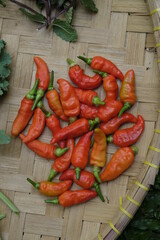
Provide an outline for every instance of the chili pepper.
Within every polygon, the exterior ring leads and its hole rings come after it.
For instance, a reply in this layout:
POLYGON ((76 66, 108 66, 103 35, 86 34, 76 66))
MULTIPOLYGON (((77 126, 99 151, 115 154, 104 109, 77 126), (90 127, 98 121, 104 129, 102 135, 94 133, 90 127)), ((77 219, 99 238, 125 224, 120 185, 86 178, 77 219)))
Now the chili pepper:
POLYGON ((27 178, 27 181, 32 184, 34 188, 38 189, 41 194, 48 196, 58 196, 65 192, 66 191, 71 187, 72 183, 72 181, 71 180, 67 180, 62 182, 49 182, 45 181, 37 182, 32 181, 30 178, 27 178))
POLYGON ((123 113, 123 112, 130 108, 136 101, 135 86, 135 75, 133 70, 129 70, 125 75, 124 79, 121 86, 120 93, 120 99, 124 104, 124 105, 119 114, 119 118, 123 113))
POLYGON ((4 220, 2 219, 6 218, 6 214, 0 214, 0 220, 4 220))
POLYGON ((34 110, 37 104, 44 95, 44 94, 47 89, 49 84, 50 78, 48 67, 44 60, 37 56, 35 58, 34 56, 34 61, 37 67, 36 78, 37 79, 39 79, 39 83, 37 92, 36 97, 36 98, 33 105, 32 110, 34 110))
POLYGON ((137 122, 133 127, 125 129, 121 129, 116 131, 112 137, 112 135, 107 137, 107 141, 109 142, 113 142, 116 145, 122 147, 126 147, 132 145, 137 142, 139 138, 143 132, 143 131, 145 127, 145 123, 143 117, 140 115, 138 115, 137 120, 137 122))
MULTIPOLYGON (((38 155, 41 157, 48 159, 52 159, 52 160, 56 158, 56 157, 60 157, 62 155, 66 152, 68 151, 68 147, 62 149, 60 148, 55 147, 54 145, 42 142, 38 140, 34 140, 34 141, 27 143, 26 142, 27 147, 33 151, 38 155)), ((22 134, 19 135, 21 139, 22 140, 26 137, 22 134)))
POLYGON ((0 199, 11 209, 14 213, 18 214, 21 212, 19 210, 10 199, 1 192, 0 193, 0 199))
POLYGON ((73 87, 67 80, 63 79, 58 79, 57 82, 59 84, 60 96, 61 101, 64 112, 65 115, 69 117, 77 117, 79 115, 80 111, 80 103, 78 98, 75 92, 73 87))
POLYGON ((100 75, 96 74, 92 77, 88 76, 89 75, 84 74, 84 70, 72 60, 68 58, 67 61, 69 63, 70 67, 69 72, 69 76, 72 82, 74 83, 82 89, 93 89, 97 88, 101 85, 102 79, 102 77, 100 75))
POLYGON ((114 133, 121 125, 128 122, 134 123, 138 122, 137 121, 136 117, 129 113, 124 113, 120 118, 117 116, 114 118, 113 118, 107 122, 105 123, 101 123, 100 125, 100 129, 107 135, 114 133))
POLYGON ((94 166, 93 167, 93 172, 95 177, 100 184, 101 182, 101 180, 99 176, 100 168, 105 166, 107 158, 106 154, 107 148, 106 137, 102 130, 98 128, 97 128, 93 131, 95 132, 94 137, 94 143, 91 152, 90 161, 90 165, 94 166))
POLYGON ((100 175, 101 181, 103 182, 112 180, 116 178, 121 174, 127 169, 130 167, 134 160, 134 154, 135 156, 138 152, 138 148, 134 146, 130 146, 132 147, 126 147, 118 149, 112 157, 111 159, 104 170, 100 175))
POLYGON ((72 180, 78 185, 85 189, 89 189, 93 187, 96 189, 97 193, 102 201, 103 202, 105 201, 103 196, 100 190, 99 185, 95 180, 95 178, 93 174, 87 171, 81 171, 80 177, 78 181, 76 178, 76 175, 74 169, 69 169, 67 170, 61 174, 60 178, 58 179, 62 181, 67 180, 72 180))
POLYGON ((97 108, 93 106, 89 106, 84 104, 80 104, 80 116, 81 118, 92 119, 92 120, 95 119, 98 114, 98 108, 97 108))
POLYGON ((108 75, 107 73, 101 72, 97 70, 95 70, 93 71, 99 74, 103 77, 103 87, 106 93, 106 96, 104 100, 102 101, 107 102, 111 100, 116 100, 118 96, 118 85, 116 79, 113 75, 108 75))
POLYGON ((91 131, 82 136, 79 140, 73 151, 72 157, 71 160, 72 165, 75 167, 75 171, 77 180, 79 180, 80 176, 80 172, 82 168, 83 169, 87 166, 89 154, 91 142, 91 137, 93 133, 93 131, 91 131))
POLYGON ((64 192, 59 198, 51 200, 53 199, 50 199, 44 201, 47 203, 59 204, 64 207, 68 207, 82 203, 89 201, 91 199, 95 198, 97 196, 97 192, 92 190, 69 190, 65 192, 64 192))
POLYGON ((103 57, 99 56, 96 56, 92 58, 86 58, 83 56, 78 56, 78 58, 82 60, 87 63, 87 64, 91 66, 92 69, 97 70, 104 72, 105 72, 114 76, 122 81, 123 81, 124 77, 121 71, 119 70, 115 64, 108 60, 103 57))
POLYGON ((93 120, 86 120, 85 118, 81 118, 72 123, 68 126, 67 126, 62 129, 57 133, 54 136, 51 141, 52 145, 53 144, 62 140, 64 140, 70 138, 75 138, 80 136, 88 132, 94 128, 94 126, 100 122, 98 117, 93 120))
POLYGON ((106 105, 98 108, 98 113, 97 115, 99 119, 103 122, 105 122, 109 121, 109 120, 117 115, 123 106, 123 105, 120 101, 114 100, 112 100, 108 102, 107 101, 106 105))
POLYGON ((54 73, 53 70, 51 73, 51 77, 48 89, 48 91, 46 95, 47 100, 50 108, 58 117, 64 121, 67 121, 68 123, 69 120, 67 116, 65 116, 60 100, 59 93, 55 90, 53 86, 54 77, 54 73))
POLYGON ((59 173, 57 172, 62 172, 69 168, 71 161, 71 159, 74 147, 74 140, 72 139, 68 139, 67 142, 67 146, 69 149, 64 155, 60 157, 55 160, 50 171, 50 174, 48 178, 48 181, 50 181, 59 173))
POLYGON ((39 81, 39 79, 37 79, 33 87, 26 95, 21 102, 21 105, 17 115, 13 123, 11 133, 14 136, 18 136, 24 129, 27 125, 33 114, 33 111, 31 110, 33 105, 35 96, 37 89, 39 81))

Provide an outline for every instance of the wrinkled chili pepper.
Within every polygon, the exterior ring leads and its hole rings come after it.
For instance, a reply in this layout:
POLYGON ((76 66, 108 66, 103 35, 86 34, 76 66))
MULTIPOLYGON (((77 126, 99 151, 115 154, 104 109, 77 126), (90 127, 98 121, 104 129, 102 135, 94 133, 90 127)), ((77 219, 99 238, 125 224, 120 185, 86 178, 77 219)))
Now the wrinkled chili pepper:
POLYGON ((84 74, 84 70, 72 60, 68 58, 67 61, 68 62, 70 66, 69 71, 69 76, 72 82, 76 84, 76 85, 82 89, 93 89, 97 88, 101 85, 102 79, 102 77, 100 75, 96 74, 92 77, 88 76, 89 75, 84 74))
POLYGON ((121 174, 127 169, 130 167, 134 160, 134 154, 135 156, 138 152, 138 148, 136 146, 132 146, 130 147, 126 147, 118 149, 114 154, 104 170, 100 175, 101 181, 103 182, 112 180, 116 178, 121 174))
POLYGON ((17 115, 13 123, 11 133, 14 136, 18 136, 24 129, 27 125, 33 114, 33 111, 31 110, 34 103, 34 100, 38 85, 39 81, 39 79, 37 79, 33 87, 26 95, 21 102, 21 105, 17 115))
POLYGON ((120 99, 124 104, 124 105, 119 114, 119 118, 123 113, 123 112, 130 108, 136 101, 135 86, 135 75, 133 70, 129 70, 125 75, 124 79, 121 86, 120 93, 120 99))
POLYGON ((83 118, 90 119, 92 120, 96 118, 98 114, 98 108, 97 108, 94 106, 89 106, 82 103, 80 105, 80 117, 83 118))
POLYGON ((85 118, 81 118, 72 123, 68 126, 67 126, 62 129, 56 134, 54 136, 51 141, 52 144, 56 143, 62 140, 64 140, 70 138, 75 138, 80 136, 88 132, 94 128, 94 126, 100 122, 98 117, 93 120, 86 120, 85 118))
POLYGON ((124 113, 120 118, 117 116, 113 118, 112 119, 105 123, 101 123, 100 125, 100 129, 107 135, 114 133, 122 124, 130 122, 132 123, 136 123, 137 121, 136 117, 133 115, 129 113, 124 113))
POLYGON ((75 171, 77 180, 79 180, 80 176, 81 169, 83 169, 87 166, 89 154, 91 142, 91 136, 92 138, 93 131, 91 131, 82 136, 79 140, 73 151, 71 161, 72 165, 75 167, 75 171))
POLYGON ((126 147, 132 145, 137 142, 139 138, 143 132, 143 131, 145 127, 145 123, 143 117, 140 115, 138 115, 137 120, 137 122, 133 127, 125 129, 121 129, 116 131, 112 137, 112 135, 107 137, 107 141, 109 142, 113 142, 116 145, 122 147, 126 147))
POLYGON ((103 196, 100 190, 99 185, 95 180, 95 178, 93 174, 87 171, 81 171, 80 177, 78 181, 76 178, 76 175, 74 169, 69 169, 67 170, 61 174, 60 178, 58 179, 62 181, 67 180, 72 180, 78 185, 85 189, 89 189, 93 187, 96 189, 98 195, 102 201, 103 202, 105 201, 103 196))
POLYGON ((44 94, 47 89, 49 84, 50 78, 48 67, 45 61, 39 57, 37 55, 35 58, 34 56, 34 61, 37 67, 36 75, 36 79, 39 79, 39 83, 38 88, 36 95, 36 98, 33 105, 32 110, 34 110, 37 104, 44 95, 44 94))
POLYGON ((46 93, 46 98, 48 102, 50 108, 58 117, 64 121, 67 121, 68 123, 69 120, 67 116, 65 116, 60 100, 59 93, 55 90, 53 86, 54 77, 54 73, 52 70, 51 75, 51 77, 49 85, 47 95, 46 93))
POLYGON ((29 178, 27 178, 27 181, 32 184, 34 188, 38 189, 41 194, 48 196, 58 196, 60 195, 66 191, 71 187, 72 183, 72 181, 71 180, 67 180, 62 182, 46 182, 48 181, 35 182, 29 178))
POLYGON ((74 140, 72 139, 67 139, 67 146, 69 149, 64 155, 60 157, 55 160, 50 171, 49 178, 48 176, 48 181, 51 181, 59 172, 63 172, 69 168, 71 161, 71 159, 74 147, 74 140))
POLYGON ((51 200, 53 199, 50 199, 44 201, 47 203, 59 204, 64 207, 68 207, 79 204, 86 202, 96 197, 97 196, 97 192, 92 190, 69 190, 63 193, 63 194, 59 196, 59 198, 51 200))
POLYGON ((107 157, 107 146, 106 137, 102 130, 98 128, 97 127, 94 131, 94 143, 91 152, 90 161, 90 165, 94 166, 93 167, 93 172, 95 177, 100 184, 101 182, 101 180, 99 176, 100 168, 104 167, 106 163, 107 157))
MULTIPOLYGON (((33 151, 38 155, 41 157, 48 159, 54 160, 55 159, 57 158, 55 157, 59 157, 61 156, 66 152, 68 151, 68 147, 62 149, 60 148, 55 147, 54 145, 42 142, 38 140, 34 140, 34 141, 27 143, 26 142, 27 147, 33 151)), ((26 137, 22 134, 19 135, 21 139, 22 140, 26 137)))
POLYGON ((105 72, 114 76, 122 81, 123 81, 124 77, 121 71, 119 70, 115 64, 108 60, 103 57, 99 56, 96 56, 92 58, 86 58, 83 56, 78 56, 78 58, 82 60, 87 63, 87 64, 91 66, 92 69, 97 70, 104 72, 105 72))
POLYGON ((120 111, 123 106, 123 105, 120 101, 114 100, 110 100, 112 101, 107 102, 105 106, 98 107, 98 112, 97 116, 102 122, 106 122, 110 120, 112 118, 116 116, 120 111))

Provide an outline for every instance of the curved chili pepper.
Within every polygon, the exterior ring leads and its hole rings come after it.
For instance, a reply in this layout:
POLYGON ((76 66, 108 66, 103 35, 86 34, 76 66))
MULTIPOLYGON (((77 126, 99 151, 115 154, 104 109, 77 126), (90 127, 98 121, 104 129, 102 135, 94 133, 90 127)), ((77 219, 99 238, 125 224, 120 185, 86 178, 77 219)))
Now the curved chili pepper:
POLYGON ((129 70, 125 75, 124 79, 121 86, 120 95, 120 99, 124 104, 124 105, 119 114, 119 118, 123 113, 123 112, 130 108, 136 101, 135 86, 135 77, 134 70, 129 70))
POLYGON ((97 192, 92 190, 69 190, 65 192, 58 198, 53 200, 51 199, 45 200, 46 204, 47 203, 59 204, 64 207, 68 207, 79 204, 89 201, 91 199, 95 198, 97 196, 97 192))
POLYGON ((109 121, 105 123, 101 123, 100 125, 100 129, 107 135, 114 133, 122 124, 130 122, 132 123, 136 123, 137 121, 136 117, 133 115, 129 113, 124 113, 120 118, 117 116, 114 118, 113 118, 109 121))
POLYGON ((104 170, 100 175, 101 181, 103 182, 112 180, 116 178, 121 174, 127 169, 130 167, 134 160, 134 154, 135 156, 138 152, 138 148, 134 146, 130 146, 132 147, 126 147, 118 149, 114 154, 104 170))
POLYGON ((97 95, 98 94, 94 91, 90 90, 85 90, 78 88, 74 88, 75 91, 78 98, 81 104, 82 103, 90 106, 97 105, 95 106, 101 105, 105 105, 105 102, 102 102, 97 95))
POLYGON ((71 180, 67 180, 62 182, 49 182, 45 181, 37 182, 32 181, 30 178, 27 178, 27 181, 32 184, 34 188, 38 189, 41 194, 48 196, 58 196, 65 192, 66 191, 71 187, 72 183, 72 181, 71 180))
POLYGON ((67 126, 62 129, 56 134, 54 136, 51 141, 52 144, 56 143, 62 140, 64 140, 70 138, 75 138, 80 136, 88 132, 94 128, 94 126, 100 122, 98 117, 93 120, 87 120, 84 118, 81 119, 79 119, 72 123, 68 126, 67 126))
MULTIPOLYGON (((34 140, 34 141, 27 143, 26 142, 27 147, 33 151, 38 155, 41 157, 48 159, 52 159, 53 160, 57 157, 59 157, 63 155, 64 153, 68 151, 68 147, 66 148, 60 149, 62 148, 58 148, 51 144, 45 143, 42 142, 38 140, 34 140)), ((26 137, 22 134, 19 135, 21 139, 22 140, 26 137)))
POLYGON ((55 160, 50 171, 50 174, 48 178, 48 181, 50 181, 59 173, 57 172, 62 172, 68 169, 70 165, 71 161, 71 159, 74 147, 74 140, 72 139, 68 139, 67 142, 67 146, 69 149, 64 155, 60 157, 55 160))
POLYGON ((91 66, 92 69, 97 70, 104 72, 105 72, 114 76, 122 81, 123 81, 124 77, 121 71, 119 70, 115 64, 108 60, 103 57, 99 56, 96 56, 92 58, 86 58, 83 56, 78 56, 78 58, 82 60, 87 63, 87 64, 91 66))
POLYGON ((92 120, 96 118, 98 114, 98 108, 97 108, 93 106, 89 106, 84 104, 80 104, 80 116, 81 118, 92 119, 92 120))
POLYGON ((80 172, 82 168, 83 169, 87 166, 89 154, 91 142, 91 137, 93 133, 93 131, 91 131, 82 136, 79 140, 73 151, 72 157, 71 160, 72 165, 75 167, 75 171, 77 180, 79 180, 80 176, 80 172))
POLYGON ((60 96, 61 101, 64 112, 65 115, 69 117, 77 117, 79 115, 80 111, 80 103, 78 98, 75 92, 73 87, 67 80, 63 79, 58 79, 57 82, 59 84, 60 96))
POLYGON ((14 136, 18 136, 24 129, 27 125, 33 114, 33 111, 31 110, 34 103, 34 100, 38 85, 39 81, 39 79, 37 79, 33 87, 26 95, 21 102, 21 105, 17 115, 13 123, 11 133, 14 136))
POLYGON ((94 166, 93 167, 93 172, 95 177, 100 184, 101 182, 101 180, 99 176, 100 168, 104 167, 106 163, 107 157, 107 153, 106 155, 107 150, 107 146, 106 137, 102 130, 98 128, 97 128, 93 131, 95 132, 94 137, 94 143, 91 152, 90 161, 90 165, 94 166))
POLYGON ((58 179, 62 181, 67 180, 72 180, 78 185, 85 189, 89 189, 93 187, 96 189, 97 193, 103 203, 105 201, 103 196, 100 190, 99 185, 95 180, 95 178, 93 174, 87 171, 81 171, 80 177, 78 181, 76 178, 76 175, 74 169, 69 169, 67 170, 61 174, 60 178, 58 179))
POLYGON ((106 122, 110 120, 112 118, 116 116, 120 111, 123 106, 123 105, 120 101, 114 100, 112 100, 108 102, 107 101, 106 105, 98 108, 98 112, 97 116, 102 122, 106 122))
POLYGON ((116 145, 122 147, 126 147, 132 145, 137 142, 139 138, 143 132, 143 131, 145 127, 145 123, 143 117, 140 115, 138 115, 137 120, 137 122, 133 127, 125 129, 121 129, 116 131, 113 136, 106 137, 108 142, 112 142, 116 145))
POLYGON ((89 75, 84 74, 84 70, 78 65, 75 62, 68 58, 67 61, 68 62, 70 66, 69 71, 69 76, 72 82, 76 84, 78 86, 83 89, 94 89, 100 86, 102 81, 102 77, 100 75, 96 74, 92 77, 88 76, 89 75))
POLYGON ((37 79, 39 79, 39 83, 37 92, 36 97, 36 98, 33 105, 32 110, 34 110, 37 104, 44 95, 44 94, 47 89, 49 84, 50 78, 48 67, 45 61, 39 57, 37 55, 35 58, 34 56, 34 61, 37 67, 36 78, 37 79))
POLYGON ((47 95, 46 93, 46 98, 48 102, 50 108, 58 117, 64 121, 67 121, 68 123, 69 120, 67 116, 65 116, 60 100, 59 93, 55 90, 53 86, 54 77, 54 73, 52 70, 51 75, 51 77, 49 85, 47 95))
POLYGON ((103 77, 103 89, 105 90, 106 94, 106 96, 104 100, 102 101, 107 102, 111 100, 116 100, 118 96, 118 85, 116 79, 113 75, 108 75, 107 73, 101 72, 97 70, 95 70, 93 71, 99 74, 103 77))

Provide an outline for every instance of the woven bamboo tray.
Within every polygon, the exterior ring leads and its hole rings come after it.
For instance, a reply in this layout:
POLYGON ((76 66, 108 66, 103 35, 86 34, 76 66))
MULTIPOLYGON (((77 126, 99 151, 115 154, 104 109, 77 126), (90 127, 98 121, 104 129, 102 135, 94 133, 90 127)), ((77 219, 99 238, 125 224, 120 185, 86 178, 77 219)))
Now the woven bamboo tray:
MULTIPOLYGON (((136 145, 139 147, 139 153, 133 165, 124 174, 114 181, 102 185, 102 191, 106 199, 104 204, 97 198, 85 204, 65 209, 59 206, 46 205, 43 200, 47 197, 42 196, 27 183, 26 178, 30 177, 36 181, 47 179, 52 162, 42 159, 26 148, 18 138, 13 138, 10 144, 0 147, 0 188, 7 196, 13 200, 21 212, 19 216, 12 213, 4 204, 0 202, 0 212, 7 212, 7 218, 0 222, 0 232, 3 240, 103 240, 112 240, 117 238, 118 234, 123 230, 137 210, 137 204, 142 202, 150 185, 153 184, 158 170, 154 165, 159 166, 160 140, 159 135, 160 131, 159 98, 160 85, 157 60, 160 68, 160 49, 157 44, 157 56, 155 49, 154 34, 156 43, 160 43, 160 11, 152 13, 154 28, 149 12, 160 7, 160 1, 128 0, 95 0, 100 12, 96 15, 89 15, 82 9, 75 15, 73 23, 77 29, 79 38, 77 43, 67 43, 56 37, 53 33, 43 30, 39 32, 35 31, 37 25, 32 23, 19 12, 17 6, 8 2, 6 9, 0 8, 0 35, 7 43, 7 48, 12 57, 10 85, 8 93, 0 101, 0 129, 4 129, 10 136, 12 123, 16 115, 22 98, 33 84, 36 69, 33 63, 33 56, 37 54, 45 59, 50 69, 55 71, 55 79, 62 77, 68 79, 66 58, 69 57, 75 60, 77 55, 84 54, 88 56, 101 55, 115 62, 124 74, 127 69, 134 68, 136 75, 136 88, 138 101, 130 111, 135 115, 142 114, 146 124, 145 132, 136 145), (120 197, 122 197, 122 205, 120 208, 120 197), (148 160, 148 164, 143 163, 148 160)), ((51 133, 46 129, 40 139, 47 142, 51 139, 51 133)), ((108 161, 117 148, 111 144, 108 147, 107 157, 108 161)), ((91 73, 90 69, 77 59, 77 63, 86 68, 86 73, 91 73)), ((103 100, 104 93, 101 88, 99 94, 103 100)))

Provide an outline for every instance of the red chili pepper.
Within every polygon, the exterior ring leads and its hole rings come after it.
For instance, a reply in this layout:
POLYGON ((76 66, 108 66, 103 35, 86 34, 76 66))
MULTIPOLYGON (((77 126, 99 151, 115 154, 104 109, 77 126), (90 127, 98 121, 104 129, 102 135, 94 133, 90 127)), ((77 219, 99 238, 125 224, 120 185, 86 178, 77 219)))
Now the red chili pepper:
POLYGON ((116 131, 113 136, 106 137, 108 142, 112 142, 116 145, 122 147, 126 147, 132 145, 137 142, 139 138, 143 132, 143 131, 145 127, 145 123, 143 117, 140 115, 138 115, 137 120, 137 122, 133 127, 125 129, 121 129, 116 131))
POLYGON ((98 108, 97 108, 93 106, 89 106, 84 104, 80 104, 80 116, 81 118, 92 119, 92 120, 96 118, 98 114, 98 108))
POLYGON ((108 102, 107 101, 106 105, 98 108, 98 113, 97 115, 99 119, 103 122, 107 122, 108 121, 112 118, 116 116, 120 111, 123 106, 123 105, 120 101, 114 100, 112 100, 108 102))
POLYGON ((58 196, 62 194, 68 190, 71 186, 72 185, 72 181, 71 180, 67 180, 62 182, 54 183, 56 182, 49 182, 45 181, 37 182, 37 183, 33 181, 29 178, 27 178, 27 181, 33 185, 33 187, 34 187, 39 190, 40 193, 47 196, 58 196))
POLYGON ((68 58, 67 61, 68 62, 70 66, 69 71, 69 76, 72 82, 74 83, 82 89, 94 89, 100 86, 102 81, 102 77, 97 74, 96 73, 93 77, 87 76, 89 75, 84 74, 84 70, 78 65, 75 62, 68 58))
POLYGON ((86 58, 83 56, 78 56, 78 58, 82 60, 87 63, 87 64, 91 66, 92 69, 97 70, 104 72, 105 72, 114 76, 122 81, 123 81, 124 77, 121 71, 119 70, 115 64, 108 60, 103 57, 99 56, 96 56, 92 58, 86 58))
POLYGON ((75 138, 80 136, 88 132, 94 128, 94 126, 100 122, 99 119, 100 118, 95 118, 95 120, 87 120, 84 118, 80 119, 79 119, 72 123, 68 126, 67 126, 62 129, 52 138, 51 143, 53 144, 58 142, 62 140, 64 140, 70 138, 75 138))
POLYGON ((62 181, 67 180, 72 180, 78 185, 85 189, 89 189, 93 187, 96 189, 97 193, 102 201, 103 202, 105 201, 103 196, 100 190, 99 185, 95 180, 95 178, 93 174, 87 171, 81 171, 80 178, 79 180, 76 179, 76 175, 74 169, 69 169, 67 170, 61 174, 60 178, 58 179, 62 181))
POLYGON ((100 175, 101 181, 103 182, 112 180, 116 178, 121 174, 127 169, 130 167, 134 160, 134 154, 135 156, 138 152, 138 148, 134 146, 130 146, 132 147, 126 147, 118 149, 115 154, 114 154, 104 170, 100 175))
POLYGON ((44 94, 47 89, 49 84, 50 78, 48 67, 45 61, 39 57, 37 55, 35 58, 34 56, 34 61, 37 67, 36 78, 37 79, 39 79, 39 83, 37 92, 36 97, 36 98, 33 105, 32 110, 34 110, 37 104, 44 95, 44 94))
POLYGON ((130 122, 132 123, 136 123, 137 121, 136 117, 129 113, 124 113, 120 118, 117 116, 114 118, 113 118, 109 121, 105 123, 101 123, 100 125, 100 129, 107 135, 114 133, 122 124, 130 122))
POLYGON ((31 110, 34 103, 34 100, 38 85, 39 81, 40 80, 37 80, 34 85, 32 89, 28 92, 21 102, 21 105, 17 115, 13 123, 11 132, 12 136, 18 136, 24 129, 27 125, 33 114, 33 111, 31 110))
MULTIPOLYGON (((27 147, 33 151, 38 155, 41 157, 48 159, 52 159, 53 160, 57 157, 59 157, 65 153, 67 150, 68 152, 68 148, 63 148, 63 149, 55 147, 54 145, 46 143, 44 143, 38 140, 34 140, 34 141, 27 143, 26 142, 27 147)), ((21 139, 22 140, 26 137, 22 134, 19 135, 21 139)))
POLYGON ((68 207, 82 203, 86 202, 96 197, 97 196, 97 192, 92 190, 70 190, 65 192, 58 198, 53 200, 51 199, 45 200, 46 204, 47 203, 59 204, 64 207, 68 207))
POLYGON ((120 99, 124 104, 124 105, 119 114, 119 118, 123 113, 123 112, 130 108, 136 101, 135 86, 135 75, 133 70, 129 70, 125 75, 124 79, 121 86, 120 95, 120 99))
POLYGON ((50 171, 50 174, 48 178, 48 181, 50 181, 59 173, 57 172, 62 172, 68 169, 70 165, 71 161, 71 159, 74 147, 74 140, 72 139, 68 139, 67 142, 67 146, 69 149, 64 155, 60 157, 55 160, 50 171))
POLYGON ((82 168, 83 169, 87 166, 89 154, 91 142, 91 137, 93 133, 93 131, 91 131, 82 136, 79 140, 73 151, 72 157, 71 160, 72 165, 75 167, 75 171, 77 180, 79 180, 80 176, 80 172, 82 168))

